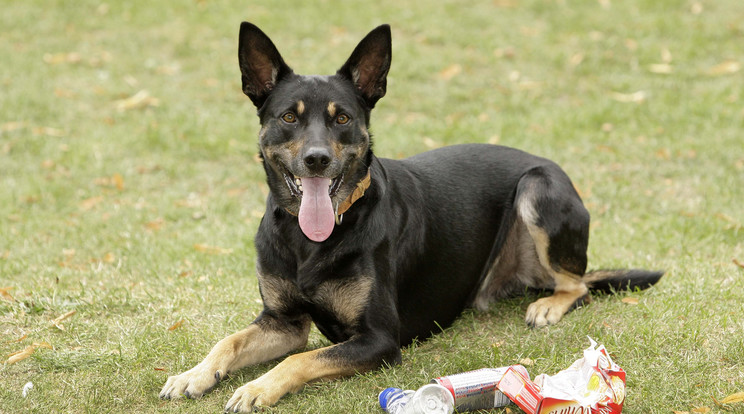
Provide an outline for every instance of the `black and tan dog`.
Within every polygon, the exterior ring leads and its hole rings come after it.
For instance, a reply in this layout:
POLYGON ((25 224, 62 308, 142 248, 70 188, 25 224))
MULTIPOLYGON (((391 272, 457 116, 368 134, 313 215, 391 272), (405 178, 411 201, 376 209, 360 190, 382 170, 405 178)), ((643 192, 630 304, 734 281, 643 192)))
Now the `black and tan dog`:
POLYGON ((557 323, 565 313, 588 299, 589 289, 645 288, 655 283, 663 273, 638 270, 599 271, 586 273, 589 215, 567 175, 553 162, 510 148, 486 145, 459 145, 431 151, 401 161, 378 158, 372 154, 369 129, 371 110, 386 91, 386 78, 391 62, 391 33, 387 24, 374 29, 358 45, 346 63, 333 76, 300 76, 288 67, 269 38, 253 24, 240 25, 239 56, 243 90, 258 108, 260 150, 270 189, 266 209, 256 237, 258 282, 265 309, 249 327, 218 342, 204 360, 192 369, 168 379, 160 394, 161 398, 199 397, 236 369, 281 357, 306 346, 311 322, 336 345, 291 355, 265 374, 237 389, 225 410, 237 412, 274 404, 286 393, 296 391, 309 381, 345 376, 401 361, 400 347, 450 325, 465 307, 486 308, 490 301, 523 293, 530 288, 553 290, 553 295, 539 299, 527 307, 526 324, 537 327, 557 323))

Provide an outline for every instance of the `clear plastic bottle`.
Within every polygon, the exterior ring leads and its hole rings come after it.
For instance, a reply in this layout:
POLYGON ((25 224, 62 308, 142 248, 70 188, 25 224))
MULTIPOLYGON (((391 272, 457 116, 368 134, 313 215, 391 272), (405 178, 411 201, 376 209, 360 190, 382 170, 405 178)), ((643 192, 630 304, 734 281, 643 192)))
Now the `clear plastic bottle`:
POLYGON ((428 384, 415 391, 408 390, 404 390, 397 388, 388 388, 382 391, 379 396, 379 402, 381 407, 389 414, 452 414, 454 411, 454 399, 450 391, 438 384, 428 384))

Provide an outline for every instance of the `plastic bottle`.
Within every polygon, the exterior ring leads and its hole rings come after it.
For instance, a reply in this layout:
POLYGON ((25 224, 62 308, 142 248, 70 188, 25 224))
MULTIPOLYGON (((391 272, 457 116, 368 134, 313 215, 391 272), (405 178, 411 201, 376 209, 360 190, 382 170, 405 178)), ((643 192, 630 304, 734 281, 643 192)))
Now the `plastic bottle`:
POLYGON ((454 399, 450 391, 438 384, 428 384, 415 391, 408 390, 404 390, 397 388, 388 388, 382 391, 379 395, 379 403, 383 410, 390 414, 452 414, 454 411, 454 399))

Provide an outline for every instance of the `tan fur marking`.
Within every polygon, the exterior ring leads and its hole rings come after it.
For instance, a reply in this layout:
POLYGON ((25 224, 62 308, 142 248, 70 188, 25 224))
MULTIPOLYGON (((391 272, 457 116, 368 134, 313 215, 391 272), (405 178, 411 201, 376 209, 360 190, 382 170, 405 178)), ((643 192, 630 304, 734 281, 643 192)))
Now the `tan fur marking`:
POLYGON ((298 288, 290 281, 277 277, 267 277, 258 270, 257 274, 263 302, 268 308, 275 309, 281 309, 285 303, 289 302, 293 299, 299 299, 302 294, 298 288))
POLYGON ((161 397, 170 398, 180 398, 186 393, 192 397, 198 397, 213 387, 219 379, 223 378, 229 373, 246 366, 260 363, 277 358, 291 351, 305 346, 311 325, 309 317, 301 330, 295 331, 273 330, 257 324, 252 324, 247 328, 225 338, 216 344, 202 362, 182 374, 169 377, 161 392, 161 397))
MULTIPOLYGON (((518 212, 525 224, 528 232, 534 243, 540 264, 552 279, 554 292, 551 296, 539 299, 528 306, 525 318, 528 324, 538 327, 557 323, 572 307, 577 301, 588 294, 588 288, 582 280, 580 275, 570 273, 558 267, 553 267, 550 262, 549 255, 549 237, 543 229, 536 225, 538 217, 532 202, 533 195, 529 186, 519 201, 518 212)), ((538 288, 547 286, 534 286, 538 288)))
POLYGON ((305 109, 305 105, 303 101, 301 100, 297 102, 297 113, 298 115, 302 115, 304 113, 305 109))
POLYGON ((336 113, 336 107, 335 102, 332 101, 328 103, 327 110, 328 114, 332 117, 335 117, 336 113))
POLYGON ((313 299, 317 303, 327 304, 332 312, 339 318, 339 321, 345 324, 353 324, 358 318, 367 304, 371 288, 373 284, 373 279, 368 277, 360 277, 350 281, 334 281, 326 282, 320 285, 313 299))
POLYGON ((361 367, 355 367, 321 356, 324 352, 338 345, 328 347, 289 356, 274 368, 260 377, 237 389, 234 395, 227 404, 226 409, 231 410, 235 408, 247 411, 254 406, 269 406, 274 404, 285 394, 298 391, 307 383, 322 379, 331 379, 351 375, 366 368, 361 367))

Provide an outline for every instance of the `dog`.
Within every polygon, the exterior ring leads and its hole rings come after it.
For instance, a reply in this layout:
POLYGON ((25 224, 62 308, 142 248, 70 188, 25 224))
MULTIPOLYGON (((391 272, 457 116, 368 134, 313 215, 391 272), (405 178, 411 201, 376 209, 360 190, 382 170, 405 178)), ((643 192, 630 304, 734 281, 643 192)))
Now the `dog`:
POLYGON ((286 393, 299 391, 307 382, 346 376, 401 362, 400 347, 425 338, 451 324, 465 308, 487 309, 489 302, 535 289, 553 292, 528 305, 525 321, 534 328, 557 323, 565 313, 589 300, 589 290, 644 289, 656 283, 664 272, 640 270, 605 270, 586 273, 590 217, 567 174, 554 162, 508 147, 480 144, 455 145, 396 160, 375 157, 371 149, 370 112, 385 94, 392 53, 390 26, 382 25, 369 32, 336 74, 328 76, 304 76, 293 73, 267 35, 247 21, 240 26, 239 57, 243 91, 255 105, 260 121, 259 148, 270 192, 255 240, 257 252, 257 276, 264 309, 248 327, 219 341, 200 364, 181 374, 169 377, 161 392, 160 398, 200 397, 235 370, 292 354, 261 376, 237 389, 224 410, 242 412, 273 405, 286 393), (293 354, 306 346, 312 322, 335 345, 293 354))

